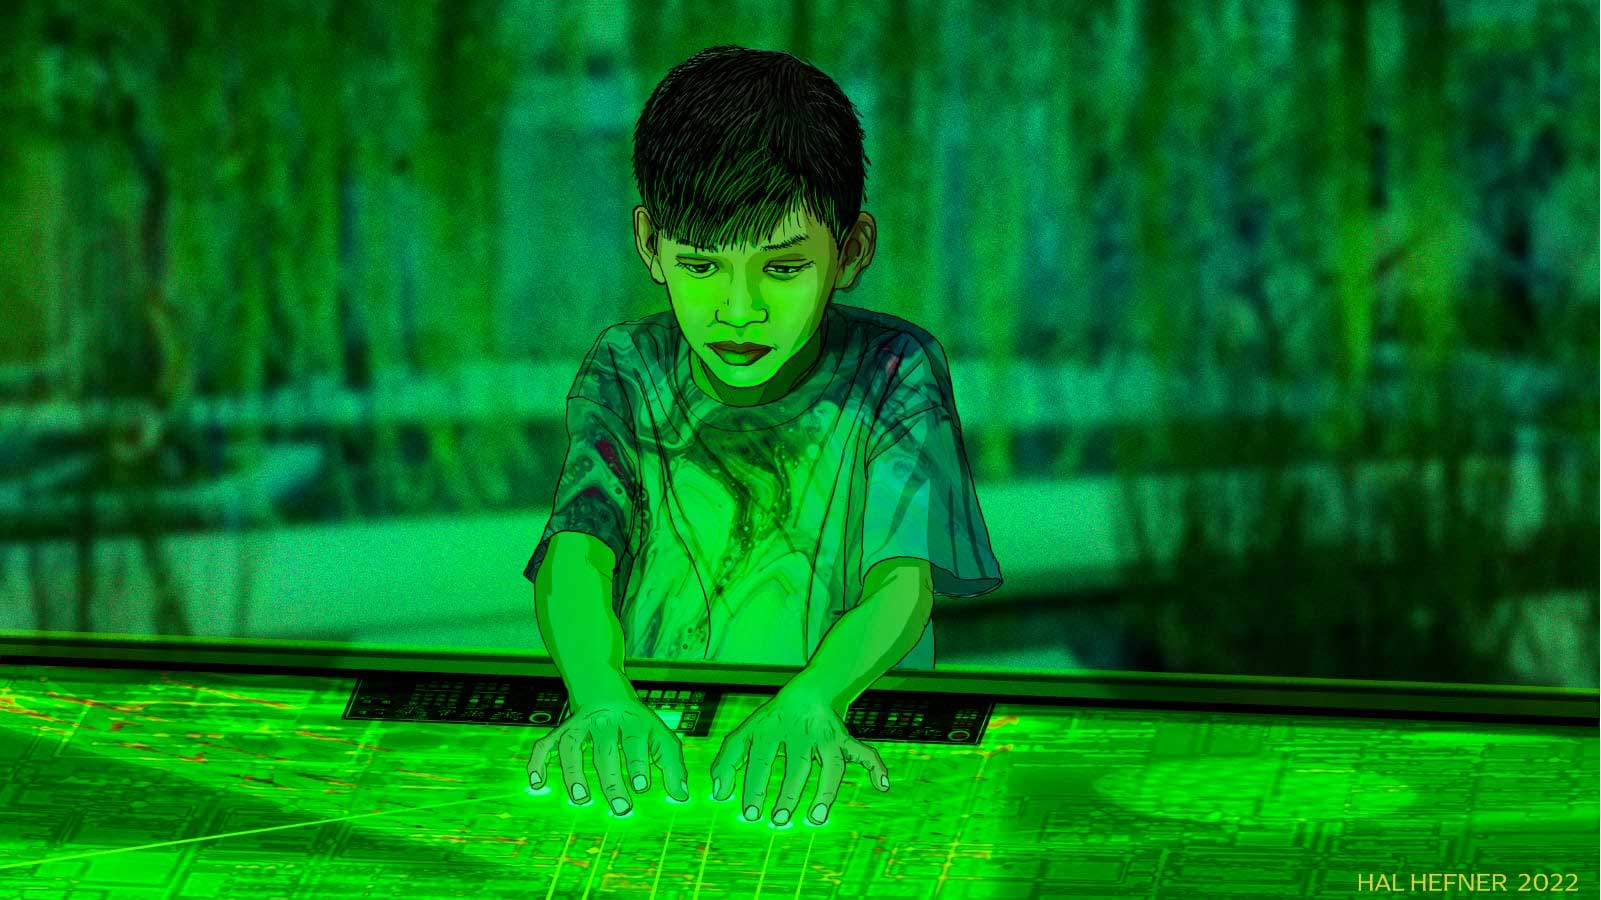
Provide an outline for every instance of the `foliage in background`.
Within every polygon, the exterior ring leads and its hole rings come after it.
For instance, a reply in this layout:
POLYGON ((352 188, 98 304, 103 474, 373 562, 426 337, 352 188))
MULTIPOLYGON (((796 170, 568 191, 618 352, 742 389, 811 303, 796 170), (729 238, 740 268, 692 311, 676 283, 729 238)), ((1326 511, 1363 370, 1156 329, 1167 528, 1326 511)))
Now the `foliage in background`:
MULTIPOLYGON (((1071 412, 1099 400, 1046 390, 1045 426, 1023 426, 998 406, 967 434, 981 479, 994 483, 1115 468, 1127 487, 1128 623, 1152 642, 1153 664, 1190 670, 1439 673, 1494 679, 1511 625, 1487 642, 1480 632, 1501 600, 1556 589, 1585 590, 1594 635, 1597 507, 1596 7, 1576 0, 1513 4, 1482 0, 956 2, 607 4, 286 0, 255 4, 25 1, 4 14, 0 56, 0 402, 66 401, 90 412, 78 433, 0 438, 0 461, 18 470, 66 445, 93 451, 95 472, 74 487, 82 512, 67 529, 84 548, 95 540, 92 494, 124 491, 169 632, 190 630, 165 570, 154 490, 252 467, 288 440, 321 448, 314 486, 287 500, 266 486, 223 526, 258 529, 289 521, 516 508, 545 501, 559 461, 562 382, 539 383, 534 417, 513 413, 505 364, 533 360, 569 373, 605 324, 662 308, 630 245, 629 133, 646 94, 669 65, 715 42, 787 48, 834 74, 867 117, 868 207, 880 218, 881 250, 858 302, 910 317, 940 335, 955 361, 1003 386, 1074 370, 1154 374, 1149 418, 1114 409, 1096 429, 1068 427, 1071 412), (365 399, 357 420, 287 427, 266 416, 211 421, 207 398, 258 398, 286 391, 315 411, 343 390, 365 399), (445 376, 494 385, 483 416, 379 415, 408 383, 445 376), (1519 547, 1506 539, 1515 449, 1537 455, 1544 529, 1519 547), (1336 481, 1318 489, 1291 471, 1305 461, 1330 462, 1336 481), (1515 391, 1504 376, 1523 367, 1542 373, 1541 390, 1515 391), (1176 487, 1145 500, 1150 475, 1178 473, 1176 487), (1256 466, 1233 481, 1216 477, 1219 465, 1256 466), (1176 558, 1161 550, 1163 530, 1180 533, 1176 558)), ((77 621, 87 621, 95 573, 78 572, 77 621)))

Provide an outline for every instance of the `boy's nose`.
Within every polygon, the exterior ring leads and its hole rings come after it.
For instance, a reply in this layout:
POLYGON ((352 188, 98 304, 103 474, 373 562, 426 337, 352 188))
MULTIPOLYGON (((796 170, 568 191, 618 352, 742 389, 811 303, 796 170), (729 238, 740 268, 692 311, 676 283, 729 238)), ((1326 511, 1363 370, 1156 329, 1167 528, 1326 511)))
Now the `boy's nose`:
POLYGON ((765 304, 756 303, 751 292, 736 287, 730 294, 724 304, 719 317, 723 323, 738 328, 751 324, 765 322, 769 316, 765 304))
POLYGON ((742 328, 751 324, 765 323, 768 318, 766 309, 758 310, 748 305, 741 307, 730 305, 725 307, 726 312, 719 316, 721 323, 736 328, 742 328))

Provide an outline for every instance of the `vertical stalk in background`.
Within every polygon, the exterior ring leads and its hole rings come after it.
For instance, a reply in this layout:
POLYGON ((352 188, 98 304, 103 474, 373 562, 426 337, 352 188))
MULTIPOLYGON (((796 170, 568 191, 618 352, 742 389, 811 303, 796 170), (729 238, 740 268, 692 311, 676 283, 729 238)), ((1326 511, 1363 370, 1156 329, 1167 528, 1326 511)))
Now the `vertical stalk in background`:
MULTIPOLYGON (((1121 429, 1115 450, 1131 542, 1138 555, 1129 572, 1131 580, 1158 577, 1157 540, 1163 511, 1172 509, 1172 498, 1149 484, 1149 473, 1171 461, 1172 391, 1176 367, 1169 289, 1168 169, 1162 146, 1163 128, 1170 116, 1169 84, 1174 68, 1172 31, 1179 7, 1168 0, 1145 0, 1124 5, 1118 29, 1129 42, 1128 57, 1108 67, 1101 89, 1108 89, 1118 69, 1128 70, 1138 87, 1120 97, 1123 108, 1117 112, 1127 127, 1112 130, 1111 138, 1122 143, 1111 149, 1110 165, 1117 166, 1119 158, 1127 158, 1129 194, 1125 199, 1130 235, 1128 247, 1133 303, 1120 323, 1137 370, 1151 373, 1155 380, 1155 395, 1149 398, 1149 417, 1145 422, 1135 421, 1121 429), (1149 515, 1153 504, 1159 515, 1149 515)), ((1158 618, 1159 632, 1170 629, 1168 609, 1147 611, 1158 618)))
POLYGON ((1452 38, 1441 0, 1421 0, 1400 5, 1403 54, 1401 102, 1397 111, 1398 149, 1398 204, 1411 240, 1402 261, 1400 329, 1403 342, 1415 351, 1416 366, 1410 374, 1409 405, 1417 432, 1418 456, 1429 465, 1440 464, 1446 469, 1443 496, 1429 498, 1430 533, 1453 531, 1460 516, 1458 484, 1463 450, 1451 411, 1453 386, 1447 382, 1447 366, 1457 330, 1453 302, 1457 287, 1457 261, 1463 241, 1448 158, 1454 155, 1452 119, 1448 109, 1446 64, 1452 38))
MULTIPOLYGON (((1331 6, 1318 0, 1295 0, 1289 54, 1284 63, 1291 75, 1275 94, 1286 114, 1281 131, 1268 130, 1265 143, 1274 177, 1265 184, 1269 255, 1265 262, 1263 318, 1268 325, 1268 350, 1275 399, 1288 398, 1287 387, 1326 381, 1330 365, 1328 339, 1335 315, 1326 287, 1335 254, 1327 237, 1334 214, 1332 146, 1327 137, 1327 101, 1333 86, 1327 58, 1334 38, 1331 6)), ((1319 584, 1304 584, 1309 579, 1322 580, 1317 568, 1318 550, 1308 546, 1309 512, 1314 505, 1308 487, 1294 478, 1287 466, 1274 466, 1265 475, 1263 506, 1264 548, 1255 558, 1276 576, 1263 579, 1264 590, 1275 591, 1290 585, 1304 593, 1286 602, 1286 625, 1292 633, 1333 634, 1349 618, 1342 607, 1317 602, 1319 584)), ((1331 456, 1338 437, 1327 421, 1297 416, 1288 399, 1279 399, 1286 420, 1302 422, 1322 458, 1331 456)), ((1306 665, 1315 672, 1340 671, 1340 661, 1327 642, 1309 642, 1306 665)), ((1257 27, 1264 30, 1272 26, 1259 19, 1257 27)))
POLYGON ((1174 306, 1183 300, 1172 291, 1172 240, 1170 236, 1170 167, 1164 145, 1166 127, 1174 115, 1171 90, 1181 64, 1175 57, 1174 31, 1178 28, 1182 9, 1172 0, 1143 0, 1138 10, 1139 81, 1129 133, 1129 157, 1135 172, 1133 269, 1134 307, 1131 324, 1138 345, 1149 353, 1161 385, 1153 399, 1155 422, 1149 434, 1155 457, 1146 462, 1161 465, 1172 461, 1172 420, 1175 398, 1171 395, 1182 362, 1178 353, 1174 306))
MULTIPOLYGON (((1284 312, 1283 374, 1288 381, 1308 380, 1326 372, 1334 313, 1322 288, 1336 262, 1328 231, 1335 216, 1328 103, 1335 86, 1327 64, 1335 14, 1324 0, 1295 0, 1291 41, 1289 118, 1280 148, 1282 161, 1279 195, 1271 208, 1281 234, 1282 255, 1273 262, 1277 270, 1268 277, 1269 303, 1284 312)), ((1333 453, 1337 437, 1319 421, 1317 429, 1322 451, 1333 453)))
MULTIPOLYGON (((341 179, 347 176, 347 149, 341 92, 328 89, 332 85, 348 86, 348 59, 351 53, 347 16, 332 3, 314 5, 304 20, 305 33, 297 43, 292 78, 292 99, 302 125, 303 140, 296 168, 298 202, 294 208, 300 297, 306 347, 302 350, 304 403, 321 414, 331 414, 333 409, 317 407, 332 393, 325 389, 347 384, 348 376, 344 350, 341 302, 348 299, 347 272, 341 253, 342 208, 341 179)), ((343 519, 358 512, 350 468, 343 457, 343 429, 330 422, 313 435, 323 449, 323 469, 328 479, 335 514, 343 519)), ((237 615, 244 616, 249 605, 241 597, 237 615)))
POLYGON ((1366 424, 1365 406, 1371 369, 1373 302, 1373 218, 1371 209, 1370 146, 1368 131, 1369 85, 1368 48, 1368 0, 1350 0, 1332 7, 1337 20, 1337 76, 1332 82, 1329 151, 1335 185, 1334 276, 1339 344, 1335 371, 1338 381, 1338 453, 1347 455, 1358 452, 1366 424))
MULTIPOLYGON (((481 2, 446 5, 428 19, 431 35, 417 64, 427 117, 416 169, 420 211, 421 268, 417 307, 419 312, 418 359, 422 373, 457 386, 463 378, 475 384, 499 342, 493 333, 495 289, 499 254, 494 232, 500 223, 498 197, 500 133, 510 93, 515 61, 501 37, 497 5, 481 2)), ((453 509, 470 512, 507 495, 505 433, 500 423, 466 422, 459 426, 449 420, 423 423, 431 461, 453 509)))
MULTIPOLYGON (((523 267, 523 289, 535 295, 526 306, 530 316, 519 324, 542 337, 535 352, 547 359, 564 364, 583 357, 614 310, 598 302, 578 267, 550 262, 586 256, 596 233, 587 229, 580 175, 582 133, 577 117, 584 99, 579 89, 582 66, 574 50, 581 42, 581 17, 572 5, 549 0, 531 0, 533 23, 527 28, 528 42, 523 70, 526 140, 512 144, 507 151, 517 156, 510 166, 528 178, 526 189, 538 199, 526 206, 517 230, 527 237, 509 252, 519 257, 515 265, 523 267)), ((629 217, 619 212, 619 226, 629 217)))
MULTIPOLYGON (((1167 332, 1174 344, 1175 414, 1184 409, 1182 421, 1172 422, 1178 490, 1174 513, 1180 524, 1177 565, 1192 617, 1229 625, 1216 629, 1212 652, 1236 656, 1271 630, 1269 623, 1281 615, 1283 596, 1235 588, 1240 567, 1239 518, 1231 463, 1239 464, 1249 438, 1220 432, 1219 424, 1239 422, 1239 405, 1219 389, 1223 379, 1218 351, 1224 314, 1231 299, 1225 258, 1233 245, 1227 191, 1236 187, 1233 179, 1219 187, 1220 149, 1228 147, 1232 136, 1225 89, 1229 8, 1219 5, 1216 16, 1204 23, 1193 13, 1174 22, 1168 50, 1175 62, 1168 86, 1166 136, 1163 145, 1166 175, 1164 216, 1173 239, 1167 244, 1167 332), (1199 420, 1196 409, 1208 410, 1210 420, 1199 420)), ((1217 662, 1191 656, 1194 664, 1216 669, 1217 662)))
MULTIPOLYGON (((460 145, 453 132, 472 130, 478 119, 472 106, 476 75, 462 69, 456 53, 466 34, 473 9, 429 0, 414 4, 415 26, 402 50, 400 60, 421 115, 406 187, 410 202, 407 241, 415 250, 409 308, 411 317, 410 374, 416 380, 441 380, 456 375, 474 339, 466 327, 474 316, 459 282, 473 278, 471 246, 452 246, 463 239, 463 191, 470 189, 470 179, 461 177, 456 166, 471 167, 474 154, 460 145), (460 161, 450 158, 455 152, 466 152, 469 158, 460 161)), ((413 410, 405 414, 422 441, 421 459, 406 461, 410 476, 427 486, 414 500, 413 512, 424 513, 443 507, 473 511, 477 505, 459 449, 457 423, 447 418, 413 420, 413 410)))
MULTIPOLYGON (((1400 5, 1403 32, 1404 60, 1398 115, 1401 139, 1397 143, 1401 184, 1397 196, 1414 239, 1402 265, 1404 285, 1403 326, 1405 336, 1417 341, 1429 391, 1449 387, 1440 378, 1454 344, 1457 330, 1453 306, 1465 238, 1453 164, 1459 155, 1447 92, 1448 64, 1452 51, 1452 31, 1442 0, 1415 0, 1400 5)), ((1444 414, 1444 396, 1417 398, 1428 403, 1434 420, 1444 414)))
POLYGON ((401 452, 399 430, 394 420, 373 413, 395 383, 406 376, 406 366, 401 301, 403 259, 395 199, 410 163, 420 116, 397 61, 396 36, 415 33, 413 4, 401 4, 386 12, 373 3, 354 3, 342 10, 351 47, 348 89, 340 99, 349 129, 352 229, 350 336, 351 352, 360 364, 347 374, 354 388, 366 391, 369 431, 353 440, 371 439, 373 446, 356 450, 371 513, 384 516, 410 507, 412 494, 401 452))
MULTIPOLYGON (((874 21, 880 63, 878 73, 852 73, 858 75, 878 75, 877 109, 862 109, 870 152, 866 208, 875 214, 879 228, 874 291, 890 312, 905 316, 948 343, 939 310, 946 305, 946 295, 931 270, 938 243, 946 238, 933 202, 933 182, 939 177, 937 151, 939 144, 928 81, 939 57, 926 42, 906 40, 907 35, 929 33, 937 24, 924 18, 929 14, 922 0, 889 0, 874 21)), ((855 303, 856 299, 841 295, 840 302, 855 303)))
MULTIPOLYGON (((1329 173, 1334 182, 1334 247, 1333 266, 1336 333, 1338 340, 1334 365, 1336 405, 1333 426, 1333 454, 1341 501, 1339 514, 1343 517, 1337 553, 1355 566, 1371 554, 1361 549, 1374 539, 1374 530, 1364 527, 1359 461, 1365 454, 1370 386, 1374 295, 1373 272, 1374 252, 1370 140, 1368 132, 1370 83, 1368 16, 1369 0, 1350 0, 1331 8, 1335 26, 1335 75, 1330 86, 1329 173)), ((1351 660, 1359 671, 1370 670, 1378 660, 1376 646, 1388 642, 1392 615, 1379 616, 1373 583, 1356 583, 1358 649, 1351 660)))
POLYGON ((233 310, 226 390, 245 399, 256 415, 249 416, 237 437, 245 465, 257 463, 262 437, 262 395, 266 386, 267 353, 282 351, 280 340, 268 345, 273 291, 270 270, 273 240, 279 236, 273 216, 291 203, 275 163, 276 142, 281 140, 281 123, 274 96, 280 81, 277 37, 285 30, 277 23, 269 23, 260 9, 224 19, 223 40, 237 63, 226 70, 231 95, 237 98, 237 106, 231 110, 235 127, 230 137, 237 149, 240 166, 236 188, 239 243, 231 254, 236 286, 233 310))
POLYGON ((1020 327, 1025 303, 1020 273, 1030 225, 1023 197, 1027 180, 1038 175, 1028 161, 1023 111, 1037 85, 1032 78, 1039 65, 1018 56, 1041 53, 1038 42, 1023 38, 1028 19, 1015 9, 980 16, 974 21, 976 49, 964 60, 974 92, 969 96, 972 152, 967 161, 971 210, 966 238, 975 250, 971 282, 979 314, 973 320, 978 350, 989 374, 991 414, 978 440, 977 468, 980 476, 997 482, 1012 476, 1012 406, 1001 400, 1024 359, 1018 342, 1034 337, 1020 327), (1013 55, 1015 65, 995 66, 991 61, 1003 54, 1013 55))
MULTIPOLYGON (((66 352, 56 379, 47 377, 38 400, 83 400, 91 389, 97 355, 91 348, 100 331, 89 318, 90 287, 83 277, 82 204, 77 191, 76 165, 60 138, 63 53, 43 36, 43 9, 27 6, 12 28, 0 30, 0 72, 38 73, 6 84, 12 102, 0 106, 0 216, 0 365, 25 365, 39 358, 40 351, 54 343, 66 352)), ((27 540, 23 567, 35 627, 42 630, 66 629, 54 614, 57 598, 53 589, 53 558, 43 539, 27 540)), ((80 518, 91 516, 93 496, 85 486, 77 487, 74 498, 80 518)), ((35 494, 27 489, 21 495, 26 516, 35 494)), ((30 464, 31 448, 23 446, 23 461, 30 464)), ((79 553, 80 578, 88 564, 79 553)))
MULTIPOLYGON (((1049 70, 1044 106, 1046 144, 1044 151, 1045 207, 1055 218, 1050 241, 1035 244, 1056 257, 1058 296, 1041 299, 1058 327, 1046 358, 1052 368, 1065 364, 1086 368, 1101 361, 1098 308, 1105 302, 1098 290, 1100 267, 1095 251, 1097 193, 1090 173, 1098 132, 1090 96, 1098 53, 1091 52, 1098 20, 1106 18, 1103 4, 1075 3, 1067 15, 1056 15, 1049 9, 1034 11, 1044 32, 1049 70)), ((1079 472, 1089 437, 1088 429, 1066 428, 1060 420, 1055 422, 1063 442, 1051 458, 1051 474, 1062 478, 1079 472)), ((1059 397, 1057 384, 1047 384, 1045 398, 1059 410, 1067 402, 1104 403, 1104 399, 1059 397)))
MULTIPOLYGON (((5 383, 8 392, 0 402, 72 400, 82 395, 87 341, 82 338, 84 315, 68 315, 82 300, 76 243, 81 239, 74 223, 68 164, 59 141, 53 140, 49 120, 55 99, 47 87, 54 79, 26 78, 6 86, 12 103, 0 105, 0 210, 0 369, 36 365, 49 358, 49 369, 29 375, 38 379, 33 387, 9 393, 16 385, 5 383)), ((53 620, 50 563, 43 540, 32 538, 22 551, 21 581, 0 592, 0 603, 11 599, 21 605, 26 590, 35 628, 46 630, 63 627, 53 620)), ((0 29, 0 72, 47 72, 49 64, 38 7, 33 5, 13 29, 0 29)), ((92 497, 82 489, 75 498, 81 511, 91 512, 92 497)), ((26 517, 35 497, 26 490, 20 497, 26 517)), ((5 449, 20 450, 23 460, 34 455, 30 443, 5 449)), ((9 558, 0 561, 9 569, 9 558)))
POLYGON ((340 267, 338 234, 339 224, 339 152, 344 136, 341 126, 340 97, 329 85, 345 85, 345 44, 336 28, 338 23, 328 6, 305 18, 300 39, 296 42, 291 96, 304 132, 297 167, 295 225, 298 286, 303 324, 302 377, 314 376, 340 383, 343 379, 338 298, 340 267))
MULTIPOLYGON (((1110 256, 1124 259, 1132 297, 1120 293, 1104 319, 1107 335, 1103 364, 1115 372, 1115 365, 1133 363, 1123 371, 1150 371, 1139 348, 1140 285, 1134 280, 1141 270, 1141 236, 1137 223, 1143 172, 1128 151, 1142 139, 1134 133, 1142 126, 1137 93, 1127 90, 1129 83, 1141 84, 1145 44, 1141 25, 1146 11, 1136 2, 1122 2, 1095 39, 1101 60, 1088 99, 1102 128, 1096 153, 1095 208, 1108 207, 1105 222, 1096 217, 1096 243, 1117 247, 1110 256)), ((1130 561, 1124 568, 1123 579, 1130 583, 1151 583, 1158 563, 1149 506, 1141 480, 1152 467, 1153 453, 1148 429, 1139 421, 1127 419, 1113 424, 1112 449, 1125 517, 1117 534, 1130 561)), ((1135 614, 1146 615, 1147 605, 1136 604, 1135 614)))
MULTIPOLYGON (((968 38, 967 25, 972 19, 971 0, 951 0, 938 4, 928 19, 928 43, 937 48, 931 61, 930 122, 926 132, 929 148, 926 208, 930 216, 925 234, 930 298, 924 325, 941 339, 949 356, 956 357, 965 351, 967 325, 973 319, 963 307, 973 300, 966 287, 971 279, 972 266, 965 253, 972 236, 961 231, 968 227, 966 212, 961 206, 969 189, 964 180, 970 139, 968 90, 965 79, 968 38)), ((892 175, 882 173, 877 177, 887 184, 892 175)))
MULTIPOLYGON (((1402 99, 1397 114, 1400 149, 1398 198, 1411 239, 1403 260, 1400 327, 1405 342, 1416 345, 1418 362, 1408 406, 1419 413, 1424 459, 1443 468, 1438 490, 1426 493, 1428 519, 1438 519, 1438 542, 1431 550, 1436 590, 1418 601, 1433 624, 1454 646, 1473 647, 1493 613, 1501 598, 1508 582, 1505 561, 1508 485, 1503 465, 1466 467, 1463 462, 1476 450, 1474 434, 1506 435, 1502 428, 1484 429, 1458 411, 1502 403, 1491 391, 1465 397, 1451 380, 1448 367, 1460 341, 1457 305, 1466 246, 1464 207, 1456 169, 1462 157, 1458 140, 1460 113, 1452 109, 1450 61, 1457 49, 1455 31, 1441 0, 1422 0, 1401 5, 1402 99)), ((1501 453, 1493 440, 1486 449, 1501 453)))
MULTIPOLYGON (((10 137, 0 143, 0 241, 0 368, 45 364, 63 349, 65 335, 61 335, 62 281, 54 267, 60 262, 61 231, 66 217, 62 199, 63 167, 56 147, 10 116, 0 118, 0 129, 8 129, 10 137)), ((0 387, 11 387, 9 378, 0 387)))

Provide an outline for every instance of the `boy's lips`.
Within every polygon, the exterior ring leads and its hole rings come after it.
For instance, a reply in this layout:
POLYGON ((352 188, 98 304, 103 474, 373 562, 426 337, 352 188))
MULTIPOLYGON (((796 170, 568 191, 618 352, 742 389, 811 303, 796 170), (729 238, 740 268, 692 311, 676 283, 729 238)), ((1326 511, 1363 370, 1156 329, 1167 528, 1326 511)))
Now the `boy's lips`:
POLYGON ((733 365, 749 365, 759 359, 772 349, 770 346, 746 342, 721 341, 707 344, 708 348, 713 350, 724 362, 733 365))

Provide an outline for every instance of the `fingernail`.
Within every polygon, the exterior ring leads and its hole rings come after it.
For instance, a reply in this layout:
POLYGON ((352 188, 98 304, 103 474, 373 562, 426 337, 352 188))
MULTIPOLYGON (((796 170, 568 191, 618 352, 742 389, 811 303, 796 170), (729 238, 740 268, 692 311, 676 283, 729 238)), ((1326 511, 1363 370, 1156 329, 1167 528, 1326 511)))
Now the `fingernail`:
POLYGON ((638 791, 642 791, 646 790, 648 783, 647 778, 643 775, 635 775, 632 782, 634 790, 638 791))
POLYGON ((582 803, 586 801, 588 797, 587 790, 582 784, 576 784, 571 787, 571 795, 574 802, 578 803, 582 803))
POLYGON ((530 775, 530 785, 535 788, 543 787, 543 779, 537 775, 530 775))
POLYGON ((759 808, 751 804, 751 806, 747 806, 744 812, 745 818, 749 821, 755 821, 759 815, 759 808))
POLYGON ((889 786, 887 775, 881 775, 880 782, 880 787, 887 790, 889 786))
POLYGON ((681 794, 687 798, 689 792, 688 791, 687 780, 681 780, 680 785, 680 790, 681 794))
POLYGON ((828 814, 828 809, 827 805, 819 803, 813 809, 811 813, 811 819, 818 824, 822 824, 826 821, 828 814))
POLYGON ((629 807, 627 801, 620 797, 612 799, 611 806, 612 811, 617 815, 621 815, 628 811, 629 807))
POLYGON ((722 799, 722 784, 720 778, 714 778, 713 787, 713 796, 718 799, 722 799))
POLYGON ((786 809, 779 809, 774 816, 774 823, 781 826, 787 824, 790 818, 790 812, 786 809))

